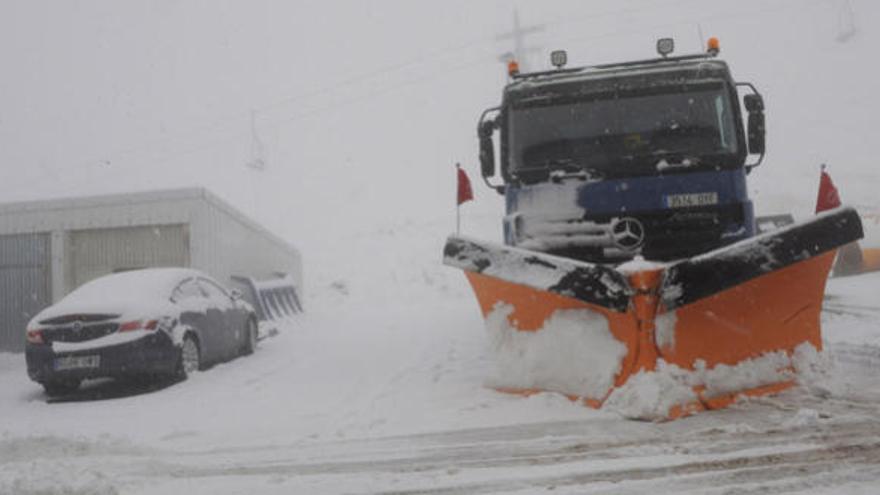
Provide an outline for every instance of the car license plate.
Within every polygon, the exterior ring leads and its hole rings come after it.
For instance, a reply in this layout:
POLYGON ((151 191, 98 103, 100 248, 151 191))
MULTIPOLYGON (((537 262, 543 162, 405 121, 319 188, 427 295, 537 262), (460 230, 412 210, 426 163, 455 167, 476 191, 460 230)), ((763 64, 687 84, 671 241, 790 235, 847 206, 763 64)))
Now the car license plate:
POLYGON ((717 192, 706 192, 705 193, 679 194, 666 196, 667 207, 672 208, 680 208, 718 204, 718 196, 717 192))
POLYGON ((92 355, 88 356, 70 356, 58 358, 55 361, 55 370, 57 371, 77 369, 85 369, 96 368, 100 366, 100 356, 96 355, 92 355))

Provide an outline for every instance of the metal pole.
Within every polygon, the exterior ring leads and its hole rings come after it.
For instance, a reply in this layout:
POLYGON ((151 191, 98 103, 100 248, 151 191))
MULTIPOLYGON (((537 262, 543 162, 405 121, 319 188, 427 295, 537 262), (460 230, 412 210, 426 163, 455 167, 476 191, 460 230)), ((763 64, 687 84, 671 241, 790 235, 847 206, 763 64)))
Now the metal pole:
POLYGON ((460 182, 460 163, 456 163, 456 186, 455 191, 456 213, 456 235, 460 235, 460 208, 459 193, 461 185, 460 182))

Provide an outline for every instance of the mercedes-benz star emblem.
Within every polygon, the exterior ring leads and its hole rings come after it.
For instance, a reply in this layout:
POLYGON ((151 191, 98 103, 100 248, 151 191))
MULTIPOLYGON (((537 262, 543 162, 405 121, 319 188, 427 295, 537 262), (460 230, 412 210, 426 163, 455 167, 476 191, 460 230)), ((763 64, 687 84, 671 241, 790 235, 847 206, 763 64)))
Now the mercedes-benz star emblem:
POLYGON ((641 222, 634 218, 628 217, 619 219, 613 223, 611 230, 612 240, 618 247, 626 251, 631 251, 635 250, 641 246, 645 239, 645 231, 641 222))
POLYGON ((74 321, 73 324, 72 328, 74 332, 77 332, 81 330, 83 325, 81 321, 74 321))

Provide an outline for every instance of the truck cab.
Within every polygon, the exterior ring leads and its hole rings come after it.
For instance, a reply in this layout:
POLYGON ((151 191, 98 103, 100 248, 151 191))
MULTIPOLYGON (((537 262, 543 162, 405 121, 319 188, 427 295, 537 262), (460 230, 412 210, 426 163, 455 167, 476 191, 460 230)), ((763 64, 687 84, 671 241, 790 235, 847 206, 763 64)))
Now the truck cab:
POLYGON ((756 232, 753 206, 747 195, 746 176, 764 158, 764 102, 752 84, 735 82, 726 63, 717 59, 718 41, 712 38, 707 53, 670 58, 672 39, 658 41, 659 59, 566 69, 564 52, 553 52, 554 70, 520 74, 514 62, 509 68, 510 81, 504 90, 501 106, 484 111, 478 126, 482 174, 488 185, 505 195, 504 239, 506 244, 590 262, 619 263, 639 255, 650 260, 664 261, 692 256, 752 236, 756 232), (738 87, 746 87, 745 103, 749 124, 744 126, 738 87), (499 166, 496 171, 494 133, 499 133, 499 166))

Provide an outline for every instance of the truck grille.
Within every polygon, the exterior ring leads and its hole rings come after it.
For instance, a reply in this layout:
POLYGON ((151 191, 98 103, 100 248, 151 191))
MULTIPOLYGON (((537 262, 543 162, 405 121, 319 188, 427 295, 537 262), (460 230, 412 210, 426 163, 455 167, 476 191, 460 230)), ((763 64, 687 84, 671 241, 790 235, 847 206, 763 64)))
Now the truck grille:
MULTIPOLYGON (((716 207, 707 208, 703 207, 642 213, 627 215, 638 220, 644 227, 644 244, 635 252, 626 252, 612 247, 610 240, 596 245, 572 245, 544 250, 550 254, 591 262, 604 263, 615 263, 631 259, 635 253, 649 260, 658 261, 668 261, 689 257, 706 252, 739 239, 723 240, 721 235, 729 226, 744 224, 744 217, 741 205, 735 204, 720 208, 716 207)), ((614 217, 590 218, 591 223, 611 225, 614 217)))
POLYGON ((646 232, 645 244, 642 250, 642 256, 651 260, 668 261, 697 255, 723 246, 722 234, 730 225, 743 225, 744 219, 740 206, 735 204, 733 208, 684 210, 671 213, 666 212, 655 215, 646 215, 642 218, 646 232))
POLYGON ((118 323, 103 323, 99 324, 88 324, 78 327, 75 325, 67 325, 43 330, 43 338, 47 343, 58 342, 83 342, 96 339, 114 333, 118 328, 118 323))

